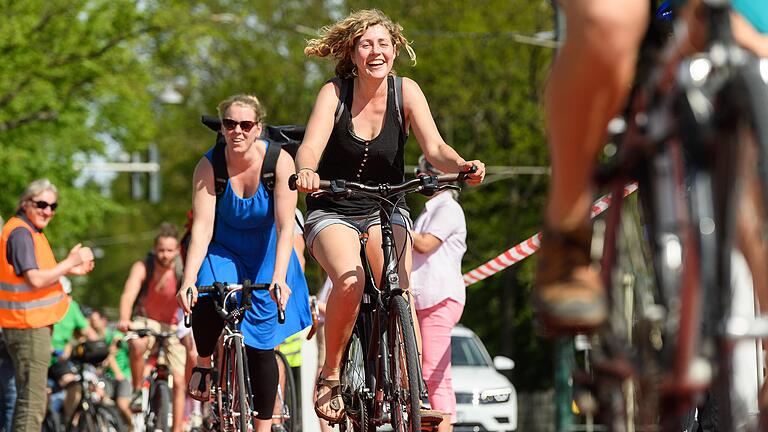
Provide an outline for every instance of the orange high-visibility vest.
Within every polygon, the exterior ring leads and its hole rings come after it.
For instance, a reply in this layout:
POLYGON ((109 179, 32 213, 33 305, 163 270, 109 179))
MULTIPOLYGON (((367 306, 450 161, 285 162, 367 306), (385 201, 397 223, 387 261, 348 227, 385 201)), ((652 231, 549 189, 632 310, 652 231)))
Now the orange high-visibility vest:
POLYGON ((58 322, 65 314, 69 305, 69 298, 64 292, 62 285, 58 282, 47 287, 36 289, 28 285, 23 278, 15 274, 13 266, 9 261, 7 255, 7 242, 12 231, 20 227, 28 230, 31 234, 33 239, 35 255, 39 269, 43 270, 55 267, 57 263, 51 248, 44 234, 36 230, 19 217, 11 217, 4 226, 0 235, 0 328, 41 328, 58 322))

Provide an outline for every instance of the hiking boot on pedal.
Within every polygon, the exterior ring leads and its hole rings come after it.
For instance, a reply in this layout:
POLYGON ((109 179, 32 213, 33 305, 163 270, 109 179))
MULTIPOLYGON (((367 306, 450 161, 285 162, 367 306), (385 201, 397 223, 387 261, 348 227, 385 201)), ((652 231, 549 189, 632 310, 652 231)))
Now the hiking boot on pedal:
POLYGON ((543 326, 546 332, 554 335, 593 331, 603 323, 607 315, 607 302, 604 288, 598 273, 591 265, 590 250, 592 234, 591 225, 585 224, 569 231, 561 231, 545 227, 542 233, 533 297, 534 305, 538 319, 543 326))

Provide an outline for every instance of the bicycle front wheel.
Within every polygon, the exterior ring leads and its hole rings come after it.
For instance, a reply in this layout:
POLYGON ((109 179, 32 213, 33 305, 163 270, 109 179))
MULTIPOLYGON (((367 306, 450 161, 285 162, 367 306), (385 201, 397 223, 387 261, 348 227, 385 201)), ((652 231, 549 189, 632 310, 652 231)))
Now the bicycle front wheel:
POLYGON ((67 432, 88 432, 98 430, 98 425, 95 413, 81 405, 74 413, 70 422, 67 427, 67 432))
POLYGON ((154 383, 154 389, 151 393, 150 400, 150 411, 147 416, 146 429, 147 432, 166 432, 170 431, 171 415, 171 396, 170 389, 167 382, 161 380, 154 383))
POLYGON ((291 368, 285 355, 281 352, 276 350, 275 354, 278 367, 282 369, 283 373, 283 380, 278 384, 277 400, 279 411, 273 415, 273 419, 278 420, 279 424, 282 424, 284 432, 293 432, 297 429, 296 425, 297 419, 296 415, 297 411, 296 384, 291 368))
POLYGON ((420 432, 420 388, 421 380, 417 348, 410 308, 406 300, 401 296, 393 296, 391 303, 388 331, 388 342, 391 380, 390 397, 391 424, 395 432, 420 432))
POLYGON ((243 349, 242 344, 236 342, 234 345, 234 367, 230 370, 234 370, 236 374, 235 380, 236 384, 235 390, 231 400, 234 404, 232 406, 233 425, 239 426, 239 432, 250 432, 252 429, 251 423, 252 419, 251 411, 250 392, 246 384, 243 349))

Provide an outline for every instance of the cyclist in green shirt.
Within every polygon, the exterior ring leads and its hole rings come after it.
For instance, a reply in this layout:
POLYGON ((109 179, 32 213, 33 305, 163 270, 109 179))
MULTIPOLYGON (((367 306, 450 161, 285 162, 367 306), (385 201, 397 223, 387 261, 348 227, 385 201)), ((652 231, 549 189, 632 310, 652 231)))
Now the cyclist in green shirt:
POLYGON ((104 340, 110 348, 110 353, 106 361, 107 363, 106 375, 112 379, 114 383, 114 392, 112 396, 126 423, 130 428, 131 422, 130 398, 132 393, 131 371, 127 344, 121 342, 124 334, 113 327, 108 326, 108 320, 101 310, 93 308, 89 316, 90 324, 100 339, 104 340))

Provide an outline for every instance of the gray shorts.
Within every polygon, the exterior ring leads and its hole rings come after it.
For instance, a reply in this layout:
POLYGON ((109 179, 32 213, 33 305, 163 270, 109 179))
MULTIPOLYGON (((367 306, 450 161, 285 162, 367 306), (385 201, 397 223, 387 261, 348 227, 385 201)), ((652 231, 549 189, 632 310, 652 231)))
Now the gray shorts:
POLYGON ((133 390, 130 377, 127 377, 122 380, 114 382, 114 392, 113 399, 122 398, 130 398, 132 394, 133 390))
MULTIPOLYGON (((321 209, 317 209, 308 214, 304 227, 305 239, 305 243, 311 252, 313 243, 317 235, 325 228, 334 224, 341 224, 349 227, 361 234, 368 231, 373 225, 381 225, 380 216, 378 210, 373 214, 365 216, 347 216, 331 211, 321 209)), ((400 208, 394 213, 391 224, 403 227, 410 231, 413 225, 410 217, 410 213, 406 210, 400 208)))

